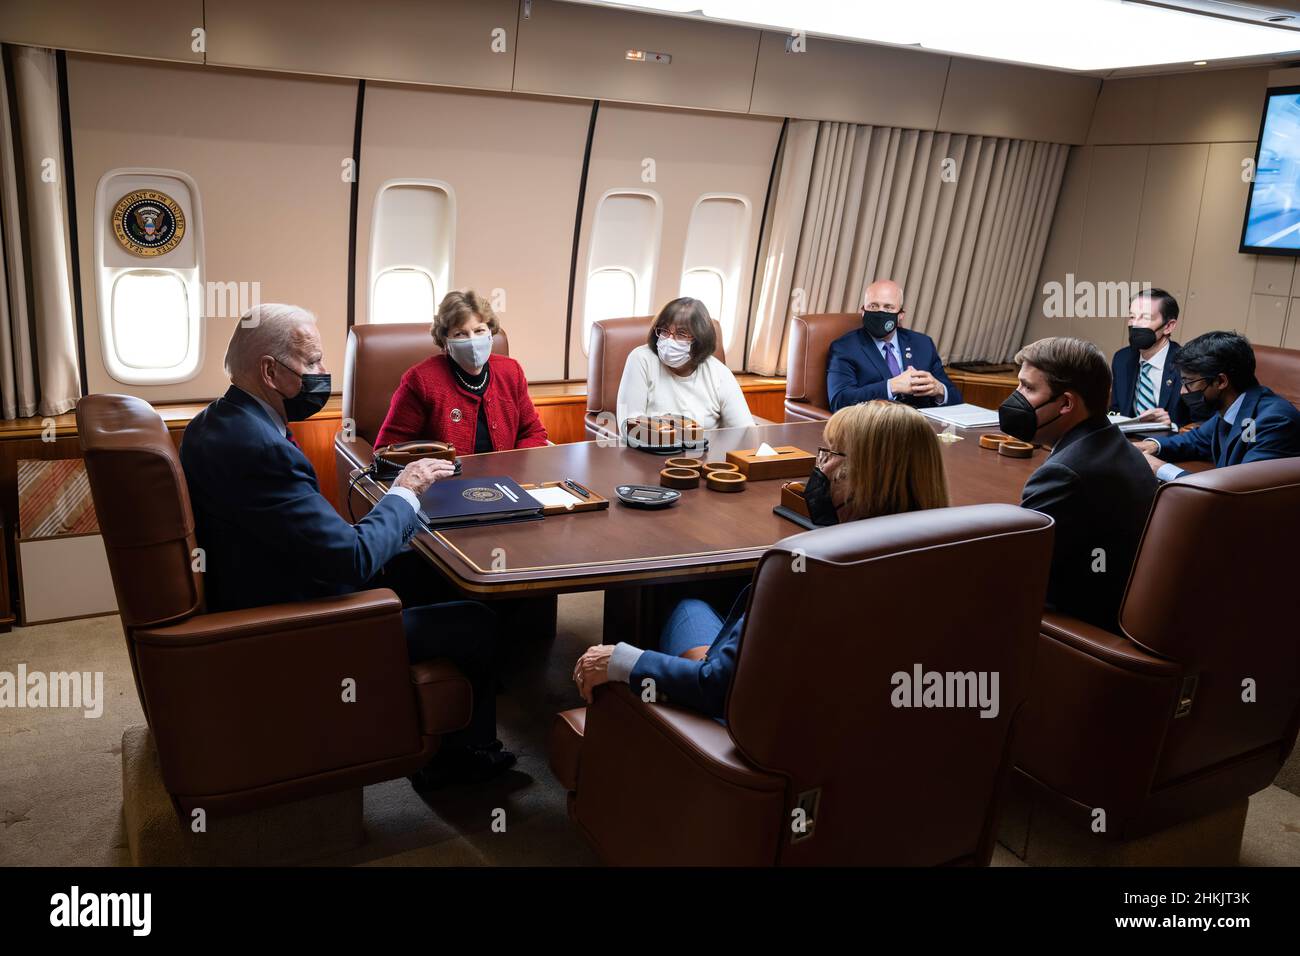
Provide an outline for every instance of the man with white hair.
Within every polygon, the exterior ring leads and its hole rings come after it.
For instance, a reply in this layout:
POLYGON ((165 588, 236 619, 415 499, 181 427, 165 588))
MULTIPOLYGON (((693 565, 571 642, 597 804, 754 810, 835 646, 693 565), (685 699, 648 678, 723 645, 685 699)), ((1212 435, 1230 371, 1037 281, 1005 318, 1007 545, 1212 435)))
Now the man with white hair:
MULTIPOLYGON (((314 469, 293 438, 288 424, 305 419, 322 409, 332 390, 314 315, 304 309, 284 304, 261 304, 246 312, 232 335, 224 362, 232 387, 195 417, 184 433, 180 453, 194 511, 198 543, 205 553, 205 596, 208 611, 221 611, 344 594, 374 585, 372 580, 406 545, 419 526, 419 497, 432 483, 453 474, 451 461, 426 459, 408 463, 370 513, 354 525, 344 520, 321 494, 314 469)), ((478 602, 455 601, 403 608, 403 622, 412 662, 440 656, 456 663, 473 685, 473 714, 469 728, 449 737, 431 764, 411 779, 418 789, 487 778, 515 763, 496 738, 495 679, 492 664, 496 628, 494 613, 478 602)))

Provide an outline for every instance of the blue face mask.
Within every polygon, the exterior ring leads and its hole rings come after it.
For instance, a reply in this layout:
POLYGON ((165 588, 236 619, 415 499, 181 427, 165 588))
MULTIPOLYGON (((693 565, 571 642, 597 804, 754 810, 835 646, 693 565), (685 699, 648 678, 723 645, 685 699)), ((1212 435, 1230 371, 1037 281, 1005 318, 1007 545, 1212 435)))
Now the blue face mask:
POLYGON ((467 338, 447 339, 447 352, 456 363, 465 371, 472 373, 480 369, 487 364, 492 350, 492 335, 474 335, 467 338))

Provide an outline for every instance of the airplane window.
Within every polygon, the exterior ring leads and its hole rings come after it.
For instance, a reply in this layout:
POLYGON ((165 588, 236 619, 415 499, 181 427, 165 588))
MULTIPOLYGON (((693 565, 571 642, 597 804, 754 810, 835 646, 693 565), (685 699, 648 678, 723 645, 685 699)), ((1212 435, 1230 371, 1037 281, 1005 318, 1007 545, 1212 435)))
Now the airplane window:
POLYGON ((586 270, 588 276, 583 306, 584 326, 581 344, 584 352, 588 350, 592 323, 609 318, 648 315, 654 308, 651 298, 659 254, 662 215, 661 202, 657 194, 647 190, 619 188, 606 191, 597 204, 586 270))
POLYGON ((720 323, 725 341, 730 339, 737 325, 737 314, 742 303, 741 284, 748 260, 746 249, 749 242, 750 204, 746 197, 730 194, 704 194, 695 202, 689 222, 680 289, 682 295, 694 297, 704 302, 712 317, 720 323))
POLYGON ((637 314, 636 303, 636 282, 631 272, 625 269, 609 268, 599 270, 589 276, 586 293, 585 320, 588 336, 593 323, 602 319, 625 317, 637 314))
POLYGON ((724 280, 722 274, 715 269, 705 268, 696 268, 688 271, 683 275, 680 291, 681 295, 700 300, 708 310, 710 317, 719 318, 724 315, 724 280))
POLYGON ((431 322, 436 311, 436 293, 432 277, 420 269, 397 268, 385 271, 376 280, 374 292, 374 304, 371 322, 376 323, 431 322))
POLYGON ((169 370, 181 365, 189 352, 190 342, 189 299, 184 281, 174 273, 150 270, 134 270, 121 274, 114 284, 112 294, 112 341, 117 357, 124 365, 137 369, 169 370))

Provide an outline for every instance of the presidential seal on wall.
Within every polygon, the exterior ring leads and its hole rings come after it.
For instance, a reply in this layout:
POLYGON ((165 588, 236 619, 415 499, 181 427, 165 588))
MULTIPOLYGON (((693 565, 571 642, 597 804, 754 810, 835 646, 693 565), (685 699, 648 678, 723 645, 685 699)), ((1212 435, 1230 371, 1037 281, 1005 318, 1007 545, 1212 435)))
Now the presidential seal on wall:
POLYGON ((112 215, 113 230, 120 245, 131 254, 141 257, 157 257, 173 250, 184 237, 186 225, 184 215, 178 203, 165 193, 148 189, 140 189, 123 196, 114 207, 112 215))

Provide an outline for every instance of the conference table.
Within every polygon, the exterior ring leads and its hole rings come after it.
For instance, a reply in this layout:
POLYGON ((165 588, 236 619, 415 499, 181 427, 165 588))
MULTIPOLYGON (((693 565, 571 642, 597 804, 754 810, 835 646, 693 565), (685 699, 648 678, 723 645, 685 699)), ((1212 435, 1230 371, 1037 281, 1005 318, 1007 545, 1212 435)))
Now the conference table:
MULTIPOLYGON (((604 590, 606 639, 626 639, 652 625, 654 594, 665 591, 661 586, 749 576, 766 548, 805 529, 772 511, 780 502, 781 486, 791 478, 748 482, 742 492, 724 493, 701 487, 684 491, 676 505, 654 511, 629 507, 616 498, 615 486, 627 484, 657 485, 665 457, 609 442, 586 441, 460 457, 463 478, 511 477, 520 484, 551 482, 569 478, 611 500, 608 509, 554 515, 535 520, 420 531, 412 540, 412 545, 467 597, 489 601, 549 596, 568 592, 604 590)), ((996 428, 956 429, 961 441, 940 442, 953 506, 1018 501, 1026 479, 1048 453, 1037 447, 1030 459, 1009 458, 979 447, 978 435, 996 428)), ((690 455, 709 461, 724 461, 728 450, 753 449, 766 442, 773 446, 791 445, 812 453, 821 445, 824 422, 794 422, 710 430, 708 452, 690 455)), ((387 489, 383 484, 361 476, 356 488, 372 502, 387 489)), ((931 422, 937 433, 945 426, 931 422)))

